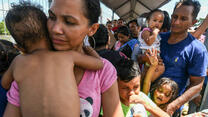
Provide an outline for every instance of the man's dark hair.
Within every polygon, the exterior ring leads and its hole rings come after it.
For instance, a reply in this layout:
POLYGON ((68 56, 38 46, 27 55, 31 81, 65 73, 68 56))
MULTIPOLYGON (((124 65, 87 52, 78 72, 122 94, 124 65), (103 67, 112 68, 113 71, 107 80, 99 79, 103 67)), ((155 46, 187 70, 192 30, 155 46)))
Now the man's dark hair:
POLYGON ((112 24, 112 21, 107 21, 106 26, 108 24, 112 24))
POLYGON ((107 28, 102 24, 100 24, 98 29, 96 33, 91 37, 89 37, 89 42, 92 47, 98 48, 104 46, 106 46, 108 42, 109 37, 107 28))
POLYGON ((84 13, 85 17, 89 20, 89 25, 91 25, 98 22, 99 18, 99 17, 101 13, 100 1, 98 0, 83 0, 84 2, 83 7, 84 5, 84 13))
POLYGON ((128 27, 126 26, 122 26, 117 29, 117 34, 120 33, 126 36, 130 36, 130 31, 128 27))
POLYGON ((141 75, 138 63, 134 62, 136 61, 125 59, 121 59, 117 65, 116 67, 117 71, 117 76, 120 78, 118 79, 124 82, 128 82, 135 78, 136 77, 140 75, 141 75))
POLYGON ((129 27, 130 24, 134 22, 135 22, 137 26, 139 26, 136 19, 129 21, 127 26, 129 27))
POLYGON ((29 2, 24 2, 24 1, 17 4, 13 4, 11 9, 8 12, 5 19, 6 24, 7 28, 12 36, 16 42, 18 47, 20 47, 27 51, 31 44, 38 42, 41 39, 48 39, 47 22, 47 18, 45 14, 41 9, 41 6, 39 6, 32 4, 29 2))
POLYGON ((117 20, 120 20, 125 21, 121 18, 119 19, 117 20))
POLYGON ((200 1, 194 0, 183 0, 185 1, 176 3, 174 10, 174 12, 176 8, 182 5, 191 6, 193 6, 193 10, 192 17, 193 15, 193 20, 196 20, 198 14, 200 10, 201 6, 199 2, 200 1))

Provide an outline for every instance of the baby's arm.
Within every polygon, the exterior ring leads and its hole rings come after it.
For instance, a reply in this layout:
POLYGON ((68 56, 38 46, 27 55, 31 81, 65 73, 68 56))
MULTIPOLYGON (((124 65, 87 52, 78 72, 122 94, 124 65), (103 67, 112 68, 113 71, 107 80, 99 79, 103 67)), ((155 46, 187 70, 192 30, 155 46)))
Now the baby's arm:
POLYGON ((142 38, 148 46, 151 46, 155 41, 160 30, 156 28, 151 32, 149 30, 145 30, 143 31, 141 37, 142 35, 142 38))
POLYGON ((103 68, 103 63, 99 55, 90 47, 86 47, 84 48, 85 52, 89 55, 82 54, 74 51, 71 51, 71 54, 74 61, 74 64, 83 68, 91 70, 98 70, 102 68, 103 68))
POLYGON ((14 80, 13 75, 13 61, 12 63, 8 69, 4 74, 2 78, 1 84, 4 89, 8 90, 10 87, 13 80, 14 80))
POLYGON ((147 55, 151 64, 147 72, 146 73, 144 80, 143 88, 143 92, 147 95, 148 95, 150 89, 152 77, 158 65, 157 52, 157 50, 153 49, 152 51, 148 50, 147 51, 146 55, 147 55))
MULTIPOLYGON (((143 105, 147 111, 151 113, 154 117, 170 117, 167 113, 158 107, 150 98, 149 100, 149 97, 144 94, 140 94, 138 95, 134 95, 130 96, 130 103, 137 104, 139 103, 143 105)), ((140 93, 142 93, 141 91, 140 93)))

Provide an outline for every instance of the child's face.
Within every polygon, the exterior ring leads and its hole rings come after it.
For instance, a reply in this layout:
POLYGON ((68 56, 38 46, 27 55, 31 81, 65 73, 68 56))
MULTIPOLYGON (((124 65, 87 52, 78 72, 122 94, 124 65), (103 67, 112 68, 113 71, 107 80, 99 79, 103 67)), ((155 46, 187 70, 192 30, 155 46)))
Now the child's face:
POLYGON ((154 94, 153 99, 154 97, 154 102, 158 105, 165 104, 166 103, 171 99, 172 95, 172 89, 170 85, 171 84, 165 84, 157 88, 154 92, 154 94))
POLYGON ((127 36, 121 33, 118 33, 118 37, 117 35, 119 41, 123 44, 127 42, 128 42, 129 38, 129 36, 127 36))
POLYGON ((129 82, 125 82, 120 80, 118 80, 119 93, 120 97, 122 103, 128 106, 129 104, 129 97, 132 95, 139 95, 140 89, 140 76, 138 76, 136 77, 130 81, 129 82))
POLYGON ((149 25, 149 29, 150 27, 153 31, 154 28, 158 28, 160 30, 163 24, 164 18, 164 14, 160 12, 154 12, 151 16, 148 23, 149 25))

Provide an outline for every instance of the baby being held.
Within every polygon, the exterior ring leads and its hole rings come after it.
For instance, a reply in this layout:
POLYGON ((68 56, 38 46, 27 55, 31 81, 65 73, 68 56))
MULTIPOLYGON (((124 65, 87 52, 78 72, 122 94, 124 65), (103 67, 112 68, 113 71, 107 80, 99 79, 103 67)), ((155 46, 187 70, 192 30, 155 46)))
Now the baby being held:
MULTIPOLYGON (((73 117, 80 116, 80 106, 77 85, 74 74, 74 66, 76 65, 85 69, 97 70, 103 68, 103 62, 95 52, 91 49, 87 48, 85 53, 89 53, 90 55, 94 55, 95 57, 88 56, 74 51, 52 51, 47 29, 47 18, 43 11, 39 7, 27 2, 23 2, 18 5, 13 5, 11 9, 9 10, 5 19, 7 28, 12 36, 16 42, 16 47, 24 53, 15 58, 11 64, 9 68, 5 73, 2 80, 2 85, 5 89, 9 89, 13 79, 19 88, 20 98, 20 105, 11 103, 13 102, 8 98, 9 103, 18 107, 20 106, 22 116, 29 117, 73 117)), ((8 95, 13 92, 8 91, 8 95)))

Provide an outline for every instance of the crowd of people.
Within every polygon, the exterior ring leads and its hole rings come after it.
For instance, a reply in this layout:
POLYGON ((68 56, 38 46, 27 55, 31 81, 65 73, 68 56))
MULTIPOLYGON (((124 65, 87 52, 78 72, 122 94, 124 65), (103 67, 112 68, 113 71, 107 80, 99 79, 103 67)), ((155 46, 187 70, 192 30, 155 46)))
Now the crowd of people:
POLYGON ((96 117, 100 116, 107 117, 177 117, 181 116, 183 105, 189 103, 196 107, 200 105, 203 94, 203 88, 206 87, 207 65, 208 64, 206 38, 204 34, 208 27, 208 15, 202 24, 194 31, 190 32, 189 30, 197 21, 197 17, 201 6, 199 2, 194 0, 185 0, 177 3, 170 18, 168 12, 157 9, 150 12, 146 18, 147 26, 141 26, 137 19, 127 22, 122 19, 107 22, 106 25, 98 24, 98 20, 101 12, 100 4, 100 0, 53 0, 47 17, 40 6, 29 2, 22 2, 13 5, 7 14, 5 20, 7 28, 14 39, 16 43, 15 45, 8 41, 0 40, 0 79, 1 83, 0 92, 0 117, 79 117, 96 117))

